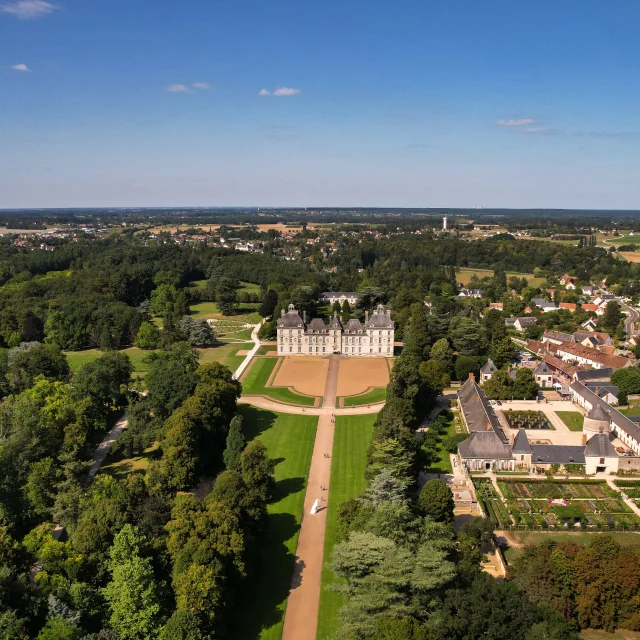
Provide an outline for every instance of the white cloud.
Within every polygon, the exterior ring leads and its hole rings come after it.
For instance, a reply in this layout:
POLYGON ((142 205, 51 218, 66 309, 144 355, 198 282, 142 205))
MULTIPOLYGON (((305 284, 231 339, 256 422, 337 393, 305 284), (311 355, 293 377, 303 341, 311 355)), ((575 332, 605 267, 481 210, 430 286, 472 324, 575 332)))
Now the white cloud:
POLYGON ((196 82, 191 86, 196 89, 208 89, 213 88, 211 84, 207 82, 196 82))
POLYGON ((21 63, 20 64, 16 64, 11 67, 12 70, 20 72, 29 72, 33 71, 25 64, 21 63))
POLYGON ((551 128, 547 127, 527 127, 521 130, 525 132, 525 133, 540 134, 552 133, 553 131, 551 128))
POLYGON ((495 123, 497 126, 506 127, 522 127, 535 124, 536 120, 532 118, 520 118, 518 119, 499 120, 495 123))
POLYGON ((167 86, 166 91, 170 92, 185 93, 190 93, 191 91, 186 85, 182 84, 172 84, 172 85, 167 86))
POLYGON ((17 18, 27 20, 40 18, 49 14, 56 10, 56 6, 44 0, 17 0, 16 2, 8 3, 0 5, 0 13, 6 13, 12 15, 17 18))
POLYGON ((277 87, 273 92, 273 96, 289 96, 296 95, 300 93, 300 89, 295 88, 281 87, 277 87))
POLYGON ((295 88, 283 87, 277 87, 274 91, 270 91, 264 88, 259 91, 259 96, 291 96, 296 95, 300 93, 300 89, 295 88))

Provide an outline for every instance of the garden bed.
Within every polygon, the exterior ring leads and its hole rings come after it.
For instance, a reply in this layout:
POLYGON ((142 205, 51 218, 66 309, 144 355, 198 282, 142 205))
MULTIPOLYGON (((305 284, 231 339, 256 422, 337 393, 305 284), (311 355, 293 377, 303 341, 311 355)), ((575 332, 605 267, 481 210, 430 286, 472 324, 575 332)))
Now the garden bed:
POLYGON ((505 410, 504 415, 511 429, 542 430, 554 430, 554 428, 544 413, 539 411, 525 411, 505 410))

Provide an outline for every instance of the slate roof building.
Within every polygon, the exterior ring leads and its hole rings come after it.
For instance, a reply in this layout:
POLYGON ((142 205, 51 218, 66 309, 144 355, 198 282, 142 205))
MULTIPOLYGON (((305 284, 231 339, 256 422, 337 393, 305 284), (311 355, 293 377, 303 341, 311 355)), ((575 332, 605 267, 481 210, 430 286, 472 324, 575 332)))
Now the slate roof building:
MULTIPOLYGON (((531 444, 524 429, 518 429, 512 444, 506 435, 486 396, 471 374, 458 393, 460 414, 471 435, 458 445, 458 452, 465 467, 470 470, 519 470, 543 472, 549 470, 552 465, 585 465, 587 473, 606 472, 617 472, 620 458, 611 443, 610 436, 609 420, 615 424, 614 412, 629 422, 636 433, 640 435, 640 428, 612 408, 610 413, 602 408, 589 413, 585 423, 591 418, 594 426, 606 425, 606 432, 589 432, 585 427, 585 432, 592 434, 586 445, 531 444)), ((594 402, 603 402, 596 396, 594 402)))
POLYGON ((389 313, 381 304, 370 317, 367 311, 364 325, 357 319, 351 319, 344 325, 336 312, 328 324, 321 318, 314 318, 307 325, 305 317, 300 315, 293 305, 289 305, 287 312, 283 309, 277 323, 278 355, 325 355, 340 353, 357 356, 379 356, 392 357, 393 351, 395 324, 389 313))

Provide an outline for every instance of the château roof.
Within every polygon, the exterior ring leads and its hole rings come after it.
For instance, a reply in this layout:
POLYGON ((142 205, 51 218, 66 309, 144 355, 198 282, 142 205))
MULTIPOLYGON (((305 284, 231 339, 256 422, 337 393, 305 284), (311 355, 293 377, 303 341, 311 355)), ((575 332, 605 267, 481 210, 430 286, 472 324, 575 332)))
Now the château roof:
POLYGON ((332 329, 340 329, 340 331, 343 327, 342 323, 336 312, 334 312, 334 314, 330 322, 329 323, 329 328, 332 329))
POLYGON ((321 318, 314 318, 309 324, 307 330, 310 333, 325 333, 328 328, 327 326, 321 318))
POLYGON ((619 457, 611 442, 608 434, 596 434, 590 438, 587 442, 584 455, 590 457, 619 457))
POLYGON ((515 439, 513 445, 512 449, 513 453, 519 453, 528 454, 533 453, 533 450, 528 439, 525 429, 519 429, 515 439))
POLYGON ((345 333, 363 333, 364 329, 360 321, 355 318, 351 318, 345 326, 345 333))
POLYGON ((387 312, 382 305, 378 305, 376 310, 366 323, 366 328, 383 328, 394 329, 395 323, 391 319, 387 312))
POLYGON ((277 328, 303 328, 304 324, 302 319, 299 314, 295 309, 293 305, 290 305, 286 314, 282 309, 282 314, 277 323, 277 328))

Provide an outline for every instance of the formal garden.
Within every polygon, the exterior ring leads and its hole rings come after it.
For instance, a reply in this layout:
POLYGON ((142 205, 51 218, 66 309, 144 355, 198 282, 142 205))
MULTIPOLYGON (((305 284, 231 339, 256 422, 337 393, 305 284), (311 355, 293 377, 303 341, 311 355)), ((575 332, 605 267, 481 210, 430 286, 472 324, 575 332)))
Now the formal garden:
POLYGON ((554 430, 553 426, 549 421, 545 414, 539 411, 525 411, 507 410, 503 412, 510 428, 515 429, 546 430, 554 430))
POLYGON ((636 480, 614 480, 615 485, 620 488, 621 492, 630 498, 638 506, 640 506, 640 481, 636 480))
POLYGON ((640 519, 622 499, 621 494, 602 481, 498 480, 499 494, 489 479, 474 479, 478 495, 488 516, 501 528, 567 528, 572 527, 601 529, 605 528, 618 529, 635 528, 640 526, 640 519))

